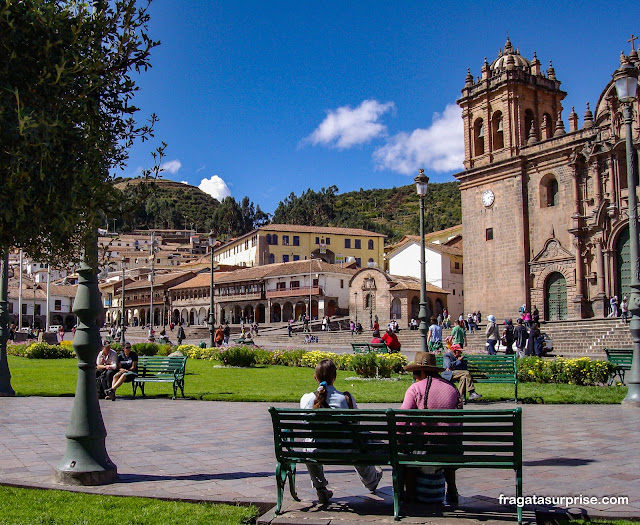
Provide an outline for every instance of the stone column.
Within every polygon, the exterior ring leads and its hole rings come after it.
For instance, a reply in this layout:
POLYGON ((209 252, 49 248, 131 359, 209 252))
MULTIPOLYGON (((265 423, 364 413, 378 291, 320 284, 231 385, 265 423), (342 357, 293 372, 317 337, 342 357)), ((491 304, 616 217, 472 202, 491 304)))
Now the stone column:
POLYGON ((584 271, 582 254, 581 227, 580 200, 580 195, 579 174, 575 162, 572 166, 572 172, 574 192, 574 207, 575 211, 572 216, 573 222, 573 227, 570 231, 574 236, 576 280, 576 293, 573 300, 573 317, 579 319, 583 319, 583 307, 585 296, 584 289, 584 271))
POLYGON ((597 294, 593 302, 593 309, 595 317, 606 317, 607 313, 607 299, 605 289, 605 267, 603 246, 604 242, 601 235, 595 239, 597 251, 597 294))

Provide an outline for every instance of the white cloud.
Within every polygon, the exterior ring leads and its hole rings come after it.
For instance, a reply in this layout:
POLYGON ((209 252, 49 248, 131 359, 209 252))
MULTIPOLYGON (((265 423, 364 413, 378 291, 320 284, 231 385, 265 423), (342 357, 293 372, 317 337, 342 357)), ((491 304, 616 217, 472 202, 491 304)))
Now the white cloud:
POLYGON ((369 142, 374 138, 386 134, 386 126, 378 121, 381 116, 395 108, 394 102, 381 103, 375 100, 365 100, 358 107, 354 108, 347 106, 340 107, 335 110, 329 110, 326 117, 312 134, 302 141, 309 142, 314 145, 326 145, 340 149, 347 149, 351 147, 369 142))
POLYGON ((223 179, 217 175, 213 175, 210 179, 202 179, 202 180, 198 187, 203 191, 219 201, 231 195, 231 191, 223 179))
POLYGON ((373 156, 377 169, 389 169, 405 175, 415 174, 419 168, 440 172, 446 172, 463 168, 464 150, 463 123, 461 117, 461 110, 457 105, 448 104, 443 113, 435 113, 431 125, 425 129, 417 129, 410 133, 403 132, 390 137, 385 145, 376 149, 373 156))
POLYGON ((187 185, 188 185, 190 184, 186 181, 180 181, 180 183, 187 185))
POLYGON ((181 168, 182 166, 181 162, 177 159, 169 161, 168 161, 160 165, 161 170, 169 173, 174 174, 178 172, 181 168))

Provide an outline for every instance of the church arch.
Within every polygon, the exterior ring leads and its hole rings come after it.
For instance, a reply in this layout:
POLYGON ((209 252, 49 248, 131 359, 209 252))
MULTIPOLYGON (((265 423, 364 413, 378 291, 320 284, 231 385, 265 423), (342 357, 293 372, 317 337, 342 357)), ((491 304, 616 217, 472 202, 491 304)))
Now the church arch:
POLYGON ((482 118, 478 118, 474 123, 473 130, 474 156, 481 156, 484 152, 484 124, 482 118))
POLYGON ((543 176, 540 183, 539 193, 540 199, 540 208, 554 207, 559 205, 559 187, 557 179, 554 174, 550 173, 543 176))
POLYGON ((413 320, 413 318, 417 319, 419 314, 419 298, 418 296, 414 296, 411 300, 411 313, 410 315, 413 320))
POLYGON ((401 319, 401 303, 400 299, 397 297, 392 300, 390 310, 390 319, 397 319, 395 320, 401 319))
POLYGON ((496 111, 493 115, 491 124, 492 134, 492 149, 493 151, 505 148, 504 147, 503 120, 502 111, 496 111))
POLYGON ((549 274, 545 282, 545 320, 550 321, 566 320, 568 309, 567 306, 567 283, 563 274, 556 271, 549 274))

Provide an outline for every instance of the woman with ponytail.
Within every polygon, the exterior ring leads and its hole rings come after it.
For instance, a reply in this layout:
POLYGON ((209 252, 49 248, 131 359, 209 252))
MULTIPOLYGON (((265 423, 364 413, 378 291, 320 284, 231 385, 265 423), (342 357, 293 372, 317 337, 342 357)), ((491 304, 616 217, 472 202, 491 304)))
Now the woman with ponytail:
MULTIPOLYGON (((332 359, 322 359, 315 368, 314 378, 319 385, 316 391, 302 396, 300 403, 301 409, 317 409, 321 408, 338 409, 353 409, 358 407, 349 392, 340 392, 333 385, 337 376, 337 369, 332 359)), ((327 504, 334 493, 327 489, 327 481, 324 475, 323 465, 315 463, 306 464, 313 486, 316 490, 320 504, 327 504)), ((382 477, 383 472, 380 467, 368 466, 356 466, 355 468, 363 485, 373 493, 376 489, 382 477)))

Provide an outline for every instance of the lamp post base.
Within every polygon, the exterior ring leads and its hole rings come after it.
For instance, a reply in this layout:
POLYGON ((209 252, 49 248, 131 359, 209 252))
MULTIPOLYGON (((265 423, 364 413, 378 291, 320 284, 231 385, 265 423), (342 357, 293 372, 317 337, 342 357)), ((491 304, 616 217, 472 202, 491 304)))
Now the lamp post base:
POLYGON ((82 486, 93 486, 110 484, 116 482, 118 478, 117 472, 117 468, 114 464, 112 469, 84 472, 77 472, 70 470, 55 470, 53 482, 56 484, 82 486))

